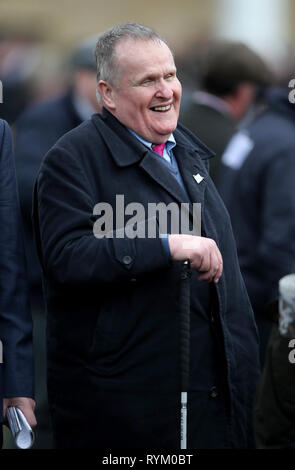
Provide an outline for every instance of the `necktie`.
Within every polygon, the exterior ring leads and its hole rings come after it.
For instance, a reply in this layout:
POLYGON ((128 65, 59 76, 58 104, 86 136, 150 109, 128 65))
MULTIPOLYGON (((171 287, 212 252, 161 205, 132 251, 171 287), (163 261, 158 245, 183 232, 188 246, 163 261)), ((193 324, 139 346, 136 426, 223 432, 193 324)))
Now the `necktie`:
POLYGON ((160 155, 161 156, 163 156, 163 152, 165 147, 165 143, 161 144, 153 144, 152 147, 153 151, 160 155))

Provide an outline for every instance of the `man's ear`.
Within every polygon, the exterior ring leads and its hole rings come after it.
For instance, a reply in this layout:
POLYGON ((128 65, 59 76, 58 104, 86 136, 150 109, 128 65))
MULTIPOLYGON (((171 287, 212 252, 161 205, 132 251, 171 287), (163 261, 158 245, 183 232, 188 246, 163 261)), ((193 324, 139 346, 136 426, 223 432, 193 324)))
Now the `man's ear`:
POLYGON ((113 110, 116 108, 115 103, 113 97, 113 87, 107 82, 103 80, 100 80, 97 86, 97 89, 100 94, 103 105, 108 109, 113 110))

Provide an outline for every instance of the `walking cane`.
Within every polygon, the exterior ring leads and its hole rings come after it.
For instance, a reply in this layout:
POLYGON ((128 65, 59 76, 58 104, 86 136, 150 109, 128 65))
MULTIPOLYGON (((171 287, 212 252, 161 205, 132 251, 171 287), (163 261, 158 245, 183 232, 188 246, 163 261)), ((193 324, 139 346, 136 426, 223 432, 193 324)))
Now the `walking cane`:
POLYGON ((181 405, 180 442, 180 449, 187 449, 187 396, 189 384, 190 340, 190 279, 191 275, 190 264, 188 260, 187 260, 182 263, 180 290, 180 359, 181 381, 181 405))

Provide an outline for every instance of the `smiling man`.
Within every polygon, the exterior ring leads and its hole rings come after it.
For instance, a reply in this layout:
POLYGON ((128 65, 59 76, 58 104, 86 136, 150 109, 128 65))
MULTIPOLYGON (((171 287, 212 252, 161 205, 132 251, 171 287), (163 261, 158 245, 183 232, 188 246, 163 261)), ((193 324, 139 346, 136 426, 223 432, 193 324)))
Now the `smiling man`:
POLYGON ((118 43, 116 47, 116 59, 121 68, 112 86, 108 81, 99 79, 98 88, 106 108, 123 124, 134 131, 140 136, 153 143, 166 143, 170 135, 176 128, 179 114, 181 94, 181 85, 176 76, 176 69, 171 51, 164 42, 152 40, 144 42, 144 52, 142 41, 135 41, 131 39, 127 39, 118 43))
POLYGON ((115 27, 100 36, 96 47, 98 94, 103 110, 60 139, 45 157, 36 182, 34 205, 34 225, 39 256, 43 270, 48 319, 48 389, 56 447, 71 448, 180 448, 179 289, 182 261, 189 258, 192 271, 191 283, 190 380, 188 411, 188 448, 250 447, 252 443, 251 423, 253 394, 259 374, 257 336, 253 315, 238 266, 235 246, 228 216, 207 171, 207 160, 212 154, 198 139, 178 123, 181 91, 172 54, 167 44, 155 31, 138 24, 127 23, 115 27), (202 225, 198 229, 202 236, 185 234, 168 224, 166 233, 160 234, 158 215, 135 222, 156 228, 156 237, 131 236, 125 227, 132 218, 122 218, 116 207, 117 195, 122 195, 126 207, 139 202, 146 215, 150 203, 163 205, 187 203, 192 221, 194 202, 202 205, 202 225), (99 214, 93 209, 101 202, 112 207, 116 227, 104 237, 96 237, 92 231, 99 214))

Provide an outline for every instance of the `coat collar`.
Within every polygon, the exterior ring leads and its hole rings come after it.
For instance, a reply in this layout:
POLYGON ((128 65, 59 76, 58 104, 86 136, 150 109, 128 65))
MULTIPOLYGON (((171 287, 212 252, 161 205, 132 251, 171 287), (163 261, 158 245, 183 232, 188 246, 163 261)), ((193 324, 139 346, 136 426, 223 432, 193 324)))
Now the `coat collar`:
MULTIPOLYGON (((175 199, 179 202, 188 202, 186 194, 182 188, 169 173, 167 169, 163 170, 163 163, 155 157, 152 152, 130 133, 113 115, 103 108, 102 115, 96 114, 92 116, 92 121, 108 147, 116 164, 121 167, 137 164, 155 181, 159 184, 175 199)), ((189 195, 192 202, 203 202, 205 189, 208 179, 208 174, 202 161, 207 159, 214 155, 198 138, 180 124, 173 133, 177 144, 173 151, 178 163, 181 174, 189 195), (204 179, 198 184, 193 176, 198 174, 204 179)))
POLYGON ((113 158, 118 166, 123 167, 131 165, 139 162, 149 150, 128 131, 126 127, 119 122, 113 115, 104 108, 101 115, 95 113, 92 117, 92 121, 111 152, 113 158))
MULTIPOLYGON (((149 150, 130 133, 110 112, 103 108, 101 115, 95 113, 92 117, 92 121, 106 143, 114 158, 119 167, 128 166, 141 160, 143 157, 149 150), (130 152, 130 146, 134 151, 134 153, 130 152)), ((183 147, 187 150, 195 152, 203 159, 211 158, 214 154, 209 148, 194 135, 180 124, 179 123, 177 129, 173 132, 177 145, 183 147)))

